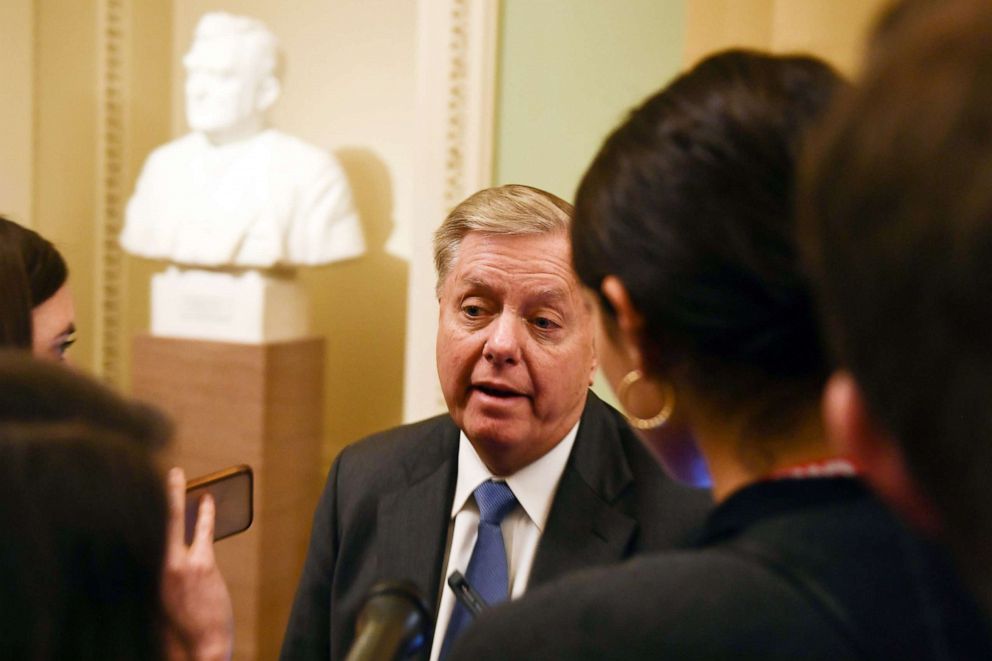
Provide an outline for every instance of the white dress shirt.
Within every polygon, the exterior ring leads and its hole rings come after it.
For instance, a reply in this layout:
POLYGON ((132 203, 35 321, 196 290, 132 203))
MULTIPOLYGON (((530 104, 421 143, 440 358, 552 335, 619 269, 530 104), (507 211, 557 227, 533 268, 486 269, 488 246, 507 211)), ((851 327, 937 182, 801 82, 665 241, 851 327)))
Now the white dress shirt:
POLYGON ((451 615, 457 600, 447 583, 447 577, 457 569, 465 574, 477 536, 480 512, 473 496, 474 489, 487 480, 505 480, 517 499, 518 505, 502 520, 501 529, 507 554, 511 599, 520 596, 526 589, 535 554, 549 514, 558 485, 577 435, 577 422, 560 443, 539 459, 512 475, 504 478, 495 478, 482 461, 463 432, 460 436, 457 479, 449 527, 445 566, 442 575, 441 595, 430 659, 434 661, 438 659, 451 615))

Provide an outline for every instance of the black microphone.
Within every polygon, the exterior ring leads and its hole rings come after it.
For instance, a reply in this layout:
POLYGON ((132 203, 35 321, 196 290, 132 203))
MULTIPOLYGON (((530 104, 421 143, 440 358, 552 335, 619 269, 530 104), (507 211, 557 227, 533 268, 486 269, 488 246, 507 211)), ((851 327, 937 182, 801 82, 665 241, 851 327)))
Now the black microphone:
POLYGON ((347 656, 346 661, 389 661, 407 658, 421 651, 429 641, 430 614, 418 589, 409 581, 389 581, 378 583, 371 589, 359 614, 356 625, 356 639, 347 656))
POLYGON ((474 618, 480 615, 489 605, 481 596, 467 581, 463 574, 456 569, 449 577, 447 582, 458 600, 474 618))

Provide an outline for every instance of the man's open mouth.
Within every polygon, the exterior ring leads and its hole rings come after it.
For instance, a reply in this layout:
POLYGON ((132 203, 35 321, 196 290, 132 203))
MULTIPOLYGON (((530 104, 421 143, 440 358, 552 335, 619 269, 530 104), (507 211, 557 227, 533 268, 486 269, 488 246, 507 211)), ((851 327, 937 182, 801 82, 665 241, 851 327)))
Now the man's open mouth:
POLYGON ((515 391, 497 388, 492 386, 478 385, 473 386, 473 387, 483 393, 494 397, 503 398, 519 397, 524 396, 520 393, 515 391))

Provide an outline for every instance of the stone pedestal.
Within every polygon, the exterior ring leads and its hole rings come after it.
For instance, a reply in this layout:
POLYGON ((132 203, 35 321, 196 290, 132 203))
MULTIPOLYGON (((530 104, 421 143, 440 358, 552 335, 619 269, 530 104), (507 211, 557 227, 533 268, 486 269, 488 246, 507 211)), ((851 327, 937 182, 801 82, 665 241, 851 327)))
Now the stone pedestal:
POLYGON ((248 463, 255 472, 255 520, 249 531, 217 543, 215 548, 221 570, 228 583, 235 609, 235 659, 276 659, 306 550, 316 498, 321 458, 322 396, 324 339, 318 338, 252 345, 144 336, 135 337, 133 348, 133 395, 162 407, 176 422, 176 434, 166 459, 184 468, 189 478, 235 464, 248 463))
POLYGON ((155 336, 256 344, 294 340, 309 337, 309 316, 308 301, 302 285, 291 276, 279 276, 252 270, 239 273, 217 272, 171 266, 165 271, 153 276, 151 288, 151 334, 155 336))

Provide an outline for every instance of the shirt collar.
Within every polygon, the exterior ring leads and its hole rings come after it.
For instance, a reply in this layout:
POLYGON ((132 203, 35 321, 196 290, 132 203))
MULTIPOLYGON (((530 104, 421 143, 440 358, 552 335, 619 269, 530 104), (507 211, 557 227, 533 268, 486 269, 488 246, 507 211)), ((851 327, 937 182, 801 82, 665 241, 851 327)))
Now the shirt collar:
POLYGON ((451 515, 456 516, 470 501, 474 490, 485 481, 491 479, 505 479, 523 509, 534 524, 542 531, 548 518, 555 493, 577 435, 578 421, 560 442, 540 458, 513 474, 504 478, 495 478, 479 457, 474 447, 462 431, 459 435, 458 473, 451 515))

